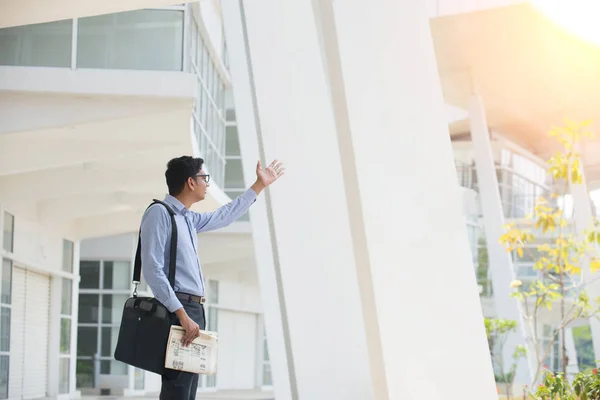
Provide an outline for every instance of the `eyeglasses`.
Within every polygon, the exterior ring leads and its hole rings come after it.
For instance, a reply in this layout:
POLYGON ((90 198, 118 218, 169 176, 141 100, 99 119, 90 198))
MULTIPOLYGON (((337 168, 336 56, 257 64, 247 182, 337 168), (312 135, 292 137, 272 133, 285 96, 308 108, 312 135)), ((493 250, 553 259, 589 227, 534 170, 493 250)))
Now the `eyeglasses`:
POLYGON ((204 179, 205 183, 209 183, 210 179, 210 175, 208 174, 200 174, 195 176, 196 178, 201 177, 204 179))

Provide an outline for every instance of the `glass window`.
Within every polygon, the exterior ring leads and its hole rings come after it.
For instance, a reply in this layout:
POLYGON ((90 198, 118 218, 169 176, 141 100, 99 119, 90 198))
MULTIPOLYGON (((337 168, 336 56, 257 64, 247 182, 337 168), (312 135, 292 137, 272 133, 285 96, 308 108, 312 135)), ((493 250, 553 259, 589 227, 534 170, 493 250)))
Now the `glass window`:
MULTIPOLYGON (((4 230, 3 237, 3 249, 9 252, 13 252, 14 248, 14 216, 8 212, 4 212, 4 219, 3 226, 4 224, 3 232, 4 230)), ((1 50, 0 53, 1 55, 1 50)))
POLYGON ((218 329, 218 310, 213 307, 208 307, 207 314, 207 320, 206 329, 210 331, 215 331, 215 333, 218 329))
POLYGON ((263 367, 263 385, 266 386, 270 386, 272 385, 272 381, 271 366, 270 364, 264 364, 263 367))
POLYGON ((132 279, 130 269, 130 262, 112 262, 108 261, 104 263, 103 267, 104 269, 103 273, 104 289, 116 289, 129 290, 131 285, 131 281, 132 279))
POLYGON ((145 375, 144 371, 138 368, 135 368, 134 377, 134 390, 144 390, 145 384, 145 375))
POLYGON ((237 126, 227 126, 226 131, 226 156, 240 156, 240 150, 237 126))
POLYGON ((119 332, 120 327, 102 327, 102 339, 101 337, 102 342, 101 357, 112 357, 114 353, 117 344, 119 332))
POLYGON ((269 355, 267 339, 266 335, 264 335, 263 338, 263 386, 272 386, 272 379, 270 359, 269 355))
POLYGON ((78 339, 77 350, 78 356, 92 356, 97 353, 97 349, 98 339, 97 337, 98 331, 96 327, 83 327, 78 327, 78 332, 77 341, 78 339))
MULTIPOLYGON (((226 190, 225 192, 232 200, 241 195, 244 191, 242 190, 226 190)), ((238 221, 249 221, 250 219, 249 212, 247 212, 239 218, 238 221)))
POLYGON ((227 121, 235 121, 236 119, 236 114, 235 109, 227 109, 226 112, 226 117, 227 121))
POLYGON ((77 360, 76 367, 76 384, 78 388, 93 388, 94 378, 94 366, 92 360, 77 360))
POLYGON ((71 322, 71 318, 61 318, 61 322, 60 345, 60 354, 70 354, 70 344, 71 322))
POLYGON ((219 300, 219 281, 215 280, 208 280, 208 293, 207 299, 210 304, 218 304, 219 300))
POLYGON ((245 188, 244 181, 241 160, 237 159, 228 159, 225 170, 225 188, 245 188))
POLYGON ((103 295, 102 304, 103 311, 102 314, 102 322, 108 324, 119 324, 121 320, 124 305, 128 298, 128 295, 103 295))
POLYGON ((7 259, 3 259, 2 264, 2 273, 1 277, 2 281, 0 289, 0 303, 7 304, 11 304, 12 286, 12 261, 7 259))
POLYGON ((72 305, 72 281, 66 278, 62 278, 62 287, 61 310, 61 315, 71 315, 72 305))
POLYGON ((110 375, 127 375, 127 365, 119 361, 113 360, 102 360, 100 363, 100 373, 110 375))
POLYGON ((206 386, 209 387, 216 387, 216 374, 214 375, 207 375, 206 380, 206 386))
POLYGON ((63 240, 63 271, 69 272, 73 272, 74 252, 74 243, 68 240, 63 240))
POLYGON ((100 282, 100 262, 96 261, 81 261, 80 266, 80 273, 81 279, 79 285, 80 289, 98 289, 100 282))
POLYGON ((64 67, 71 67, 72 20, 59 21, 0 29, 0 65, 19 66, 64 67))
POLYGON ((79 310, 78 321, 81 323, 97 323, 99 318, 99 295, 95 294, 80 294, 79 299, 79 310))
POLYGON ((69 388, 70 366, 70 358, 60 358, 59 363, 59 394, 64 394, 69 393, 69 388))
POLYGON ((7 307, 0 307, 0 352, 10 352, 10 329, 11 313, 11 309, 7 307))
POLYGON ((8 398, 8 390, 9 368, 9 357, 6 355, 2 355, 0 358, 0 399, 4 399, 8 398))
POLYGON ((183 64, 183 12, 172 10, 137 10, 126 12, 89 17, 79 19, 78 38, 77 67, 84 68, 124 69, 145 70, 170 70, 181 71, 183 64))

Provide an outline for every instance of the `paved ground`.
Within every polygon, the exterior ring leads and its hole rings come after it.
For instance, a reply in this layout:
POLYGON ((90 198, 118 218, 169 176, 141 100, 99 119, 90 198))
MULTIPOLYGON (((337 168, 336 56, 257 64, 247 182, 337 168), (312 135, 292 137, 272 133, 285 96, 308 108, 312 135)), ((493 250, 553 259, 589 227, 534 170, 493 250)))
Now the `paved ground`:
POLYGON ((242 391, 244 392, 236 391, 231 392, 226 390, 225 392, 209 393, 201 393, 195 398, 205 400, 275 400, 273 393, 269 392, 252 391, 250 392, 242 391))
MULTIPOLYGON (((208 392, 210 393, 202 392, 198 393, 197 398, 199 400, 274 400, 273 392, 251 391, 220 391, 218 392, 208 392)), ((82 400, 146 400, 158 398, 158 395, 149 395, 142 397, 130 397, 108 396, 82 396, 82 400)))
POLYGON ((253 391, 221 391, 223 392, 211 393, 202 393, 198 394, 197 399, 208 400, 274 400, 273 393, 269 392, 253 391))

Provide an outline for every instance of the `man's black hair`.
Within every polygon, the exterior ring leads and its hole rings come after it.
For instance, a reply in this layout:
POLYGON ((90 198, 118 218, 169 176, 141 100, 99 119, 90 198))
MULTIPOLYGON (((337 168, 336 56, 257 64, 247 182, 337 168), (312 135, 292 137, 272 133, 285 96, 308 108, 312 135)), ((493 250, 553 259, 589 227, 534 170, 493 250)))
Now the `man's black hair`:
POLYGON ((203 166, 204 160, 201 158, 195 158, 188 156, 184 156, 172 159, 168 162, 165 174, 166 181, 170 195, 175 196, 181 193, 184 188, 185 184, 190 177, 195 177, 203 166))

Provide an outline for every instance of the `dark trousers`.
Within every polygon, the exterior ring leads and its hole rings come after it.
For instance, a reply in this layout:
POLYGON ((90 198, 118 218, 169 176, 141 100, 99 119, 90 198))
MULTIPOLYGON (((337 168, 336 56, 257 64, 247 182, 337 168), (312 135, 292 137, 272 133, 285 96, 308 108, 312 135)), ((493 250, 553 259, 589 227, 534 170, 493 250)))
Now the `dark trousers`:
MULTIPOLYGON (((168 369, 166 369, 162 376, 162 385, 159 400, 195 400, 198 384, 199 376, 198 374, 168 369)), ((205 330, 205 314, 203 305, 195 302, 182 302, 184 308, 190 318, 199 325, 201 330, 205 330)), ((181 325, 177 317, 173 313, 173 325, 181 325)))

